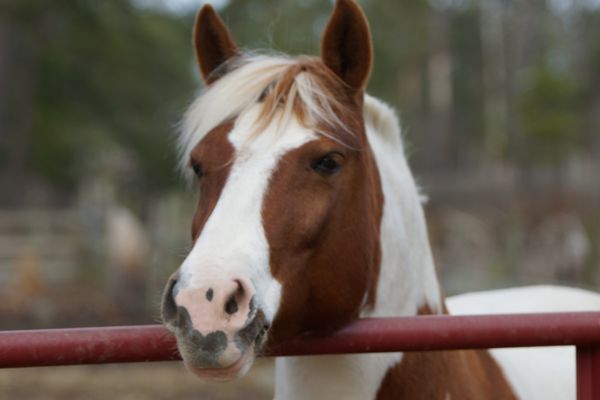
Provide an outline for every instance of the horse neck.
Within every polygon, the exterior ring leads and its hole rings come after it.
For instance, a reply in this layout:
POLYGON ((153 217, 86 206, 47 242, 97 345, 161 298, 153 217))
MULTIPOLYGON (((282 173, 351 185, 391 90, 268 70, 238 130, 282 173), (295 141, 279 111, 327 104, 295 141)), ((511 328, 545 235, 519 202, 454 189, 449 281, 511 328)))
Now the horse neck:
MULTIPOLYGON (((376 130, 374 126, 367 125, 367 134, 378 165, 384 196, 384 206, 380 236, 382 254, 376 304, 373 310, 361 315, 367 317, 412 316, 419 314, 441 314, 447 311, 432 257, 421 199, 404 155, 399 135, 394 135, 376 130)), ((313 360, 313 366, 303 365, 319 371, 319 380, 342 383, 344 393, 321 386, 322 391, 332 390, 319 398, 378 399, 451 398, 468 400, 494 397, 505 399, 514 399, 515 395, 498 365, 487 351, 466 350, 445 352, 424 352, 347 355, 313 360)))
POLYGON ((375 127, 367 124, 367 135, 378 166, 384 198, 384 205, 380 237, 382 255, 381 260, 376 304, 373 310, 363 312, 362 317, 414 316, 426 309, 435 314, 443 313, 445 307, 430 247, 421 198, 405 157, 400 136, 377 131, 375 127))
MULTIPOLYGON (((445 310, 429 244, 421 200, 404 155, 400 137, 389 132, 379 132, 376 127, 367 123, 367 134, 379 171, 384 197, 384 207, 381 225, 380 240, 382 253, 375 308, 362 312, 361 317, 381 317, 418 315, 419 310, 427 309, 434 313, 440 313, 445 310)), ((373 354, 278 358, 277 366, 276 398, 285 399, 317 398, 324 399, 361 399, 376 398, 380 385, 389 369, 401 360, 403 353, 381 353, 373 354)))

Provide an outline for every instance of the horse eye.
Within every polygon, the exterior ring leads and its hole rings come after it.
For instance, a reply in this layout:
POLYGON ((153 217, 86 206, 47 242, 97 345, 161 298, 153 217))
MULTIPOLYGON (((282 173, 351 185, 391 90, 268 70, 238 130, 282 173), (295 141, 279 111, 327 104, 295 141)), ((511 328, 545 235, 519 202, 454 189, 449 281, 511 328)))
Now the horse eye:
POLYGON ((318 172, 326 174, 332 174, 336 172, 341 168, 343 160, 343 155, 337 152, 331 152, 322 157, 315 160, 311 165, 312 169, 318 172))
POLYGON ((204 172, 201 165, 197 163, 192 163, 192 165, 191 166, 195 174, 198 178, 201 178, 204 174, 204 172))

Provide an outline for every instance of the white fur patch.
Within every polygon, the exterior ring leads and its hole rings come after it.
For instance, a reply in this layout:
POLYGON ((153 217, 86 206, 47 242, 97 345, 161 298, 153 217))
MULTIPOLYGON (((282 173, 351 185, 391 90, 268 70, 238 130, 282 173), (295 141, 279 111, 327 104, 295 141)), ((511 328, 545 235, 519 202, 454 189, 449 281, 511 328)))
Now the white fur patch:
POLYGON ((384 198, 384 205, 380 237, 382 256, 379 285, 377 291, 377 304, 374 312, 363 315, 374 317, 403 316, 415 315, 418 308, 426 304, 434 311, 441 312, 441 295, 430 248, 425 219, 421 205, 421 196, 416 185, 405 156, 397 117, 393 109, 381 101, 367 95, 365 99, 364 115, 368 140, 373 151, 379 172, 384 198))
POLYGON ((366 125, 371 127, 374 133, 388 140, 396 147, 396 151, 403 151, 403 146, 399 121, 394 109, 384 102, 372 96, 365 94, 364 99, 363 114, 366 125))
POLYGON ((298 357, 281 357, 276 360, 276 379, 275 400, 296 400, 305 399, 336 400, 343 399, 353 400, 374 399, 377 393, 382 376, 380 371, 386 371, 391 359, 397 359, 397 355, 383 353, 368 354, 298 357))

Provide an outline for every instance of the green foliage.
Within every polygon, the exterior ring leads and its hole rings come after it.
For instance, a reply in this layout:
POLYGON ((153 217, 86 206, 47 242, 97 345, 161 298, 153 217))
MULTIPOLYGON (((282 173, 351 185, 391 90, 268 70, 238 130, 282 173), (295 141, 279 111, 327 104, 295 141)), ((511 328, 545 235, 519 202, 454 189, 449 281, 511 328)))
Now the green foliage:
POLYGON ((231 0, 222 12, 225 22, 231 27, 236 40, 240 46, 251 50, 264 49, 279 51, 291 54, 318 54, 318 45, 321 32, 324 27, 331 10, 331 3, 320 0, 305 0, 301 2, 293 0, 264 1, 231 0))
MULTIPOLYGON (((230 26, 237 41, 244 48, 273 50, 291 54, 301 54, 318 55, 321 36, 332 10, 332 3, 320 0, 283 0, 279 1, 259 0, 231 0, 222 13, 226 22, 230 26)), ((427 56, 425 44, 428 37, 427 21, 428 7, 428 0, 418 0, 405 2, 364 0, 360 2, 371 23, 376 55, 375 66, 370 84, 370 91, 394 103, 398 103, 398 79, 400 71, 411 70, 415 67, 415 61, 427 56)))
POLYGON ((363 2, 364 9, 370 21, 376 58, 372 77, 369 89, 376 95, 398 106, 411 108, 420 101, 415 98, 415 93, 408 87, 415 85, 429 52, 427 45, 430 39, 428 20, 430 11, 428 0, 400 1, 390 1, 384 2, 373 0, 363 2))
POLYGON ((135 8, 128 1, 60 0, 50 2, 14 0, 8 9, 11 19, 17 22, 19 31, 28 34, 21 44, 21 51, 30 51, 35 65, 35 85, 33 97, 30 146, 30 162, 32 170, 56 185, 69 186, 84 178, 98 154, 123 147, 137 161, 138 183, 144 188, 159 189, 173 182, 174 157, 171 136, 178 118, 196 85, 192 77, 190 36, 191 20, 135 8))
POLYGON ((456 164, 461 160, 464 164, 468 159, 468 150, 481 145, 484 139, 484 123, 483 119, 484 111, 483 60, 481 37, 479 33, 479 28, 480 15, 477 8, 472 7, 454 13, 451 17, 450 26, 450 49, 452 56, 452 120, 452 155, 456 164))
POLYGON ((520 108, 523 126, 523 130, 529 149, 533 156, 543 161, 557 161, 567 154, 577 142, 579 122, 575 101, 575 91, 573 85, 567 78, 544 67, 534 70, 530 85, 521 97, 520 108))
MULTIPOLYGON (((497 158, 503 149, 511 149, 512 161, 557 161, 579 144, 583 130, 591 137, 598 127, 593 115, 585 117, 587 126, 579 122, 586 108, 591 115, 600 93, 600 65, 599 28, 600 9, 573 8, 584 17, 581 26, 560 26, 562 16, 552 17, 545 6, 524 9, 547 22, 523 36, 506 35, 519 21, 508 2, 485 8, 481 2, 416 0, 406 1, 358 0, 370 20, 376 59, 368 91, 400 109, 403 126, 417 149, 415 164, 452 167, 468 167, 486 158, 497 158), (563 63, 564 74, 531 65, 553 57, 563 63), (565 32, 580 32, 583 41, 576 46, 559 47, 565 32), (435 97, 441 82, 448 85, 450 98, 441 105, 435 97), (441 74, 437 59, 448 63, 449 81, 441 74), (536 57, 524 57, 520 49, 534 47, 536 57), (485 17, 488 10, 504 14, 498 18, 485 17), (521 79, 521 71, 534 70, 529 79, 521 79), (565 74, 581 71, 572 81, 565 74), (486 31, 486 21, 498 21, 486 31)), ((10 89, 0 97, 0 128, 10 125, 8 141, 0 136, 0 168, 19 170, 25 164, 37 177, 70 190, 91 175, 107 173, 103 162, 116 152, 134 164, 134 178, 111 172, 121 182, 132 179, 141 192, 158 191, 172 184, 176 176, 172 136, 175 126, 198 83, 194 78, 193 53, 190 43, 193 15, 173 15, 157 9, 136 7, 133 0, 0 0, 0 38, 8 20, 11 48, 0 43, 0 74, 4 73, 2 60, 13 59, 17 71, 9 71, 10 89), (13 162, 9 159, 25 154, 26 162, 13 162)), ((230 0, 220 13, 243 48, 277 50, 292 54, 318 54, 321 35, 331 12, 333 1, 311 0, 230 0)))

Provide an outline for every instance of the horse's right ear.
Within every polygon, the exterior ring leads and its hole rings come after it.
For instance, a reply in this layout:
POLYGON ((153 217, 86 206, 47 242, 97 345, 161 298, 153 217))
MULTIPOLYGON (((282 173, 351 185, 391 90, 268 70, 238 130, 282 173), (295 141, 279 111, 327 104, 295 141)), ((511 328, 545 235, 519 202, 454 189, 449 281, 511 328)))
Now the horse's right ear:
POLYGON ((193 40, 197 61, 201 71, 204 80, 207 84, 211 84, 222 76, 225 72, 218 68, 231 58, 239 54, 239 51, 228 30, 224 23, 210 4, 205 4, 197 15, 195 22, 193 33, 193 40))

